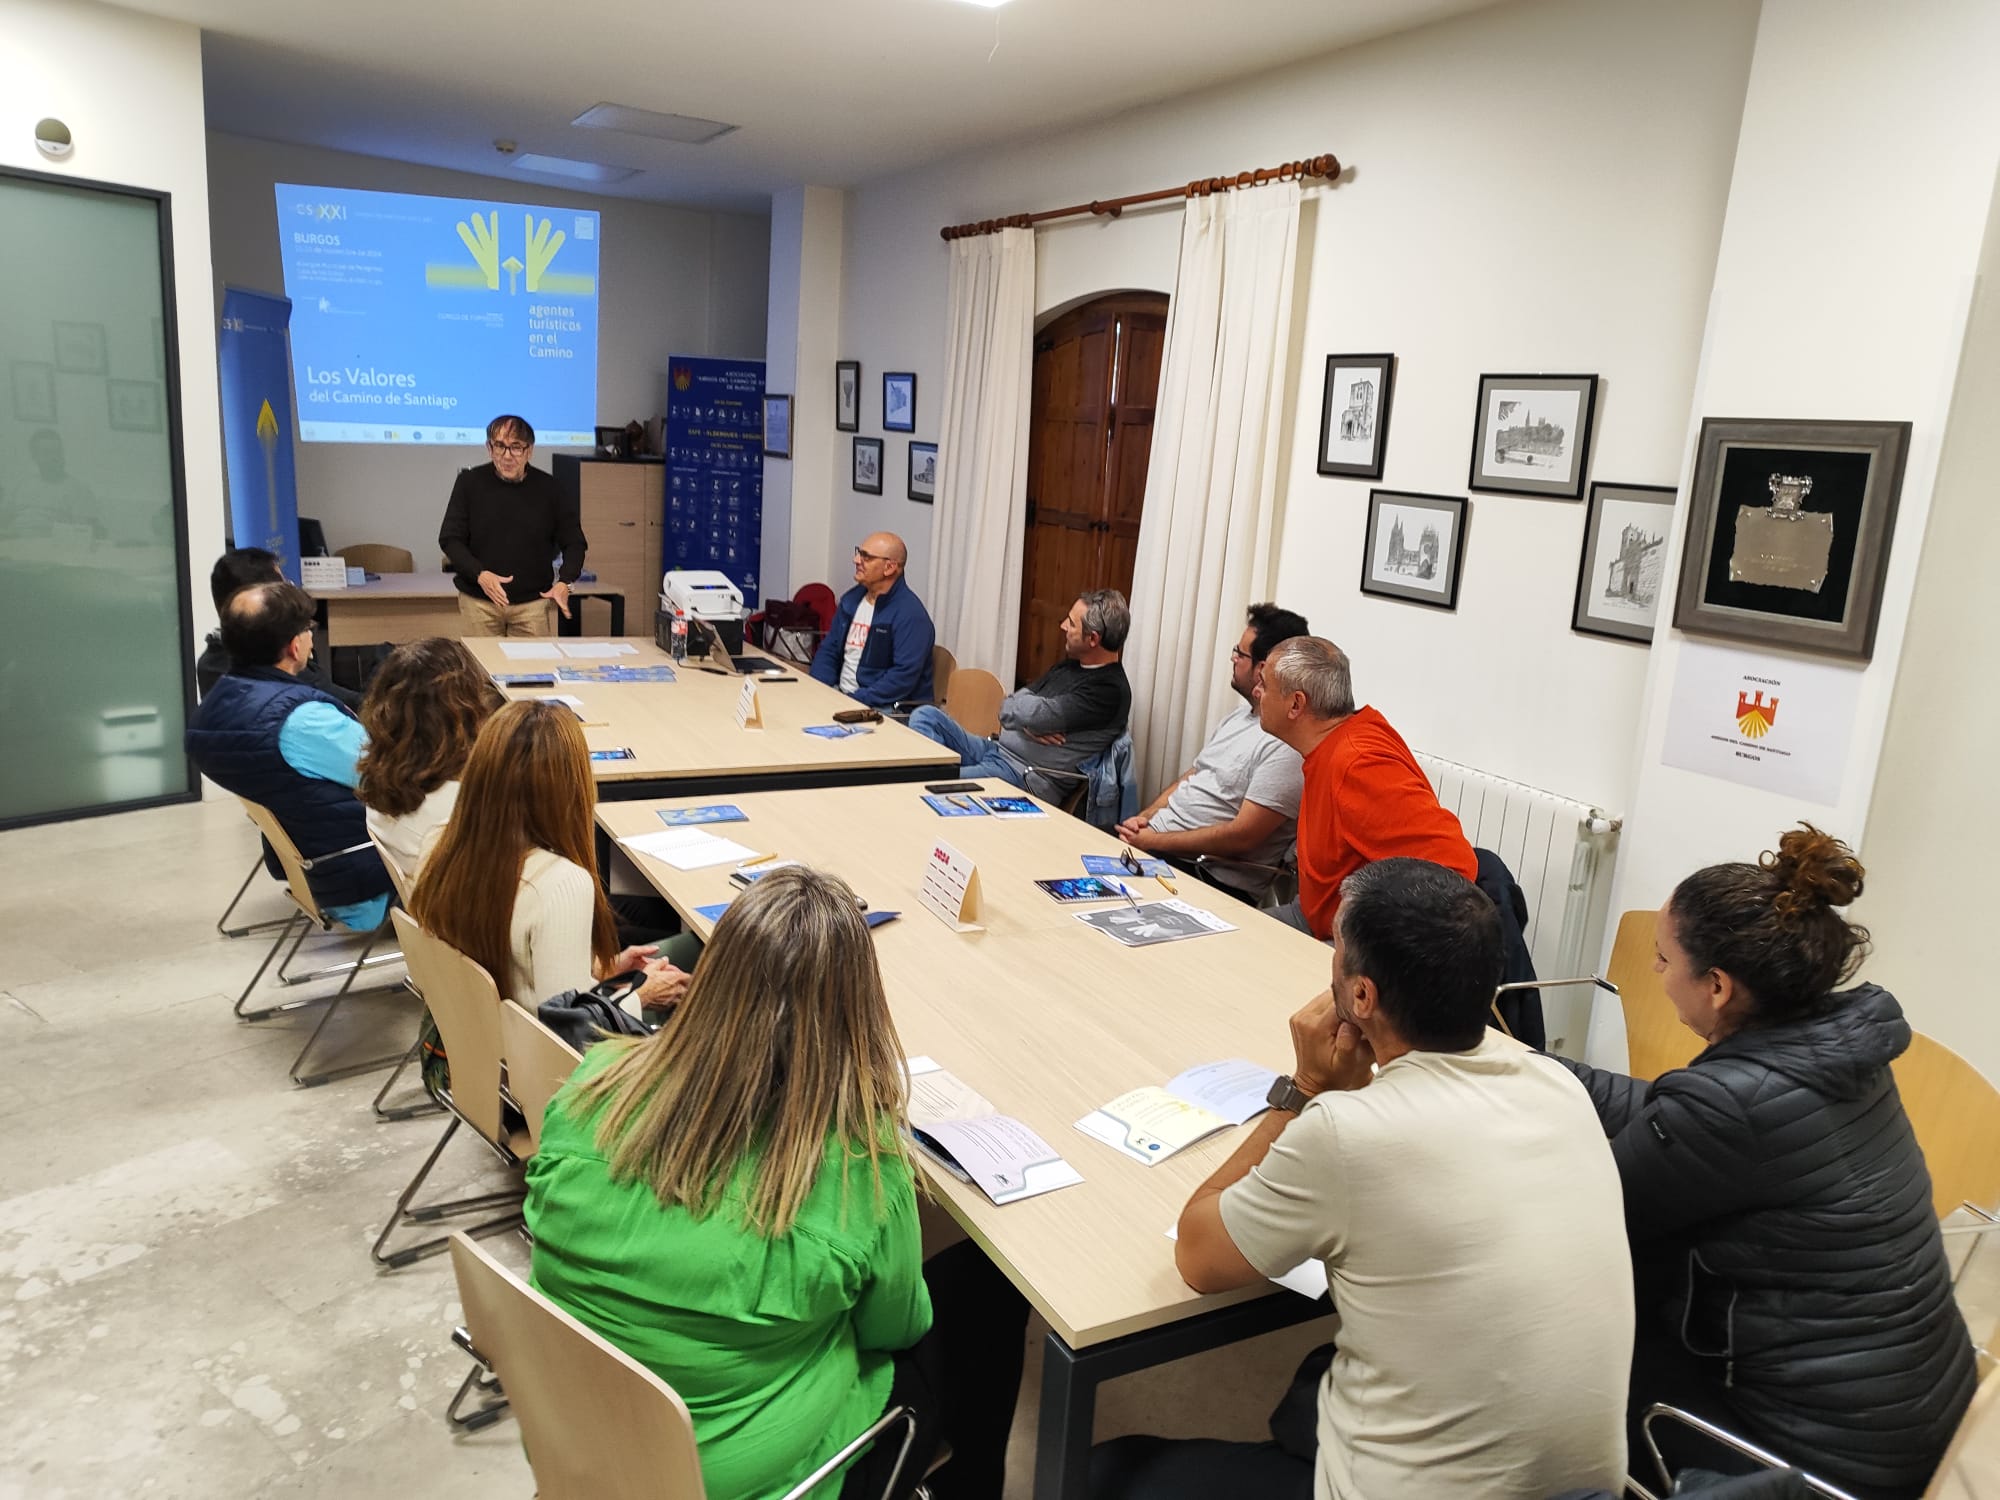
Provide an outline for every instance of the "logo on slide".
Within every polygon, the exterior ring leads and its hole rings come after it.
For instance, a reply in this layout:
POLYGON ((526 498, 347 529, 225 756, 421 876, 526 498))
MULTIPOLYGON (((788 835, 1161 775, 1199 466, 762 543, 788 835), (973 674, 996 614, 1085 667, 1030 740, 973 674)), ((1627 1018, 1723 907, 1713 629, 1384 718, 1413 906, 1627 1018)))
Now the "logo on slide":
POLYGON ((692 375, 690 370, 684 366, 673 368, 671 376, 675 391, 682 392, 688 391, 692 383, 692 375))
POLYGON ((589 296, 595 294, 595 277, 589 274, 555 271, 550 268, 568 237, 545 217, 537 221, 532 213, 524 214, 521 254, 507 253, 504 258, 498 209, 483 215, 477 211, 455 225, 458 238, 472 257, 473 263, 427 262, 425 269, 426 284, 434 288, 498 292, 501 288, 501 273, 506 272, 506 292, 513 297, 524 289, 531 294, 589 296))
POLYGON ((1737 708, 1737 722, 1740 732, 1752 739, 1760 739, 1768 733, 1775 721, 1779 700, 1775 697, 1766 705, 1762 692, 1758 691, 1752 699, 1739 692, 1737 708))

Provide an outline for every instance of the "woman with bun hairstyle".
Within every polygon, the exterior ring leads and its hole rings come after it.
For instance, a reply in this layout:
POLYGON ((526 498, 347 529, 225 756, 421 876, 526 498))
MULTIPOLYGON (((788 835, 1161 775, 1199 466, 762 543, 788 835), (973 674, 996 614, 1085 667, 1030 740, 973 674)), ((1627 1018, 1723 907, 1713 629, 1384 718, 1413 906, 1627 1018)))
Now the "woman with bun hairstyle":
MULTIPOLYGON (((1889 1067, 1912 1037, 1896 999, 1873 983, 1846 989, 1868 948, 1868 933, 1840 913, 1862 893, 1864 869, 1847 845, 1808 824, 1787 832, 1758 862, 1709 866, 1682 880, 1658 915, 1655 968, 1681 1020, 1708 1044, 1690 1064, 1647 1083, 1567 1062, 1590 1092, 1620 1167, 1637 1283, 1638 1334, 1629 1410, 1634 1464, 1644 1464, 1638 1421, 1655 1400, 1689 1409, 1866 1500, 1920 1496, 1961 1418, 1976 1385, 1972 1343, 1954 1299, 1926 1167, 1889 1067)), ((1691 1460, 1724 1468, 1706 1444, 1691 1460)))

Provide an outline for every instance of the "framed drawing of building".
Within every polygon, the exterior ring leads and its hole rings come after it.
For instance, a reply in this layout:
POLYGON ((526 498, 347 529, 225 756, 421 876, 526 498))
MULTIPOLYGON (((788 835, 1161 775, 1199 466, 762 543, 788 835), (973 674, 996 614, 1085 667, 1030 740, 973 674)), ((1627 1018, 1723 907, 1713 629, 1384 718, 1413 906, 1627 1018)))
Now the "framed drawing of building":
POLYGON ((1598 375, 1484 375, 1480 377, 1468 488, 1478 491, 1536 495, 1575 501, 1583 496, 1598 375))
POLYGON ((1407 600, 1449 610, 1456 609, 1470 501, 1464 498, 1379 490, 1371 490, 1361 585, 1363 593, 1407 600))
POLYGON ((1390 413, 1395 361, 1393 353, 1368 355, 1328 355, 1325 375, 1317 468, 1320 475, 1374 479, 1382 478, 1390 413))
POLYGON ((1676 491, 1671 487, 1594 483, 1590 489, 1571 627, 1580 632, 1649 643, 1654 637, 1655 620, 1664 584, 1664 565, 1676 491))

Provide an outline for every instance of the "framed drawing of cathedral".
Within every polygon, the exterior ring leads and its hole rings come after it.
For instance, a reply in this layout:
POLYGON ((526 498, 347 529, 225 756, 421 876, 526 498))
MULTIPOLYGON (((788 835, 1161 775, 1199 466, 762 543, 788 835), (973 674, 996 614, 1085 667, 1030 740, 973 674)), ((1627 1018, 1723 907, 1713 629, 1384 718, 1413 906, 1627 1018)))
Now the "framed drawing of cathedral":
POLYGON ((1666 549, 1676 492, 1672 487, 1596 483, 1591 484, 1571 627, 1579 632, 1650 643, 1663 587, 1666 549))
POLYGON ((1362 355, 1331 355, 1327 357, 1317 469, 1321 475, 1378 480, 1382 477, 1390 413, 1395 361, 1393 353, 1362 355))
POLYGON ((1379 490, 1371 490, 1361 584, 1363 593, 1411 601, 1449 610, 1456 609, 1462 566, 1469 502, 1466 498, 1379 490))
POLYGON ((1700 431, 1673 622, 1677 629, 1866 662, 1872 653, 1911 429, 1908 422, 1758 420, 1705 418, 1700 431))
POLYGON ((1598 375, 1528 375, 1484 374, 1480 378, 1468 488, 1475 490, 1575 500, 1583 497, 1598 375))

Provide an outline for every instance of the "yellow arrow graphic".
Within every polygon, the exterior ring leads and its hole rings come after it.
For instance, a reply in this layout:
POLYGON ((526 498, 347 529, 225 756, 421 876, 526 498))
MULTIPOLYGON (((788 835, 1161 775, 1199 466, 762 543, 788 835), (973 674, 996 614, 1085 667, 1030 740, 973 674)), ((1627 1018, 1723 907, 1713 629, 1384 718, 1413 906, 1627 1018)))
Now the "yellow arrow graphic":
POLYGON ((275 534, 278 526, 275 472, 275 451, 280 429, 271 403, 267 398, 262 404, 256 422, 256 434, 264 453, 267 485, 267 504, 269 532, 275 534))

